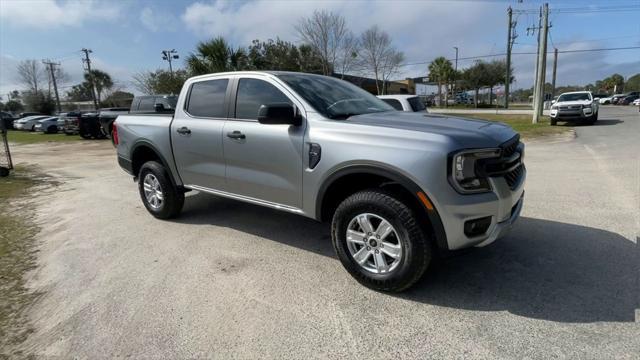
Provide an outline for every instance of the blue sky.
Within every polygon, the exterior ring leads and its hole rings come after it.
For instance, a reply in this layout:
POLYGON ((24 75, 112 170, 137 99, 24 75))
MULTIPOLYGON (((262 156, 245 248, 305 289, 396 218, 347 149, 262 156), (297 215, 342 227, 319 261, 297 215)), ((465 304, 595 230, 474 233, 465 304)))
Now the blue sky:
MULTIPOLYGON (((543 1, 506 1, 497 0, 463 1, 225 1, 200 0, 196 1, 68 0, 0 0, 0 95, 19 87, 15 74, 15 66, 20 60, 50 58, 61 62, 70 79, 62 89, 80 81, 82 75, 81 48, 85 47, 93 49, 94 67, 110 72, 120 87, 131 90, 131 76, 136 72, 168 67, 159 54, 161 50, 175 48, 183 58, 194 49, 198 41, 221 35, 237 46, 247 46, 252 39, 280 38, 298 42, 293 26, 301 16, 309 15, 315 9, 327 9, 343 15, 351 29, 358 34, 375 23, 391 35, 394 43, 405 54, 407 63, 427 62, 438 56, 454 57, 453 45, 460 48, 460 57, 504 53, 506 40, 506 8, 510 5, 517 9, 537 9, 543 1)), ((551 33, 552 43, 561 50, 640 46, 640 0, 600 1, 595 0, 561 1, 550 0, 552 28, 551 33), (553 10, 572 8, 589 9, 620 8, 624 11, 560 13, 553 10)), ((586 84, 615 72, 627 76, 640 72, 640 49, 620 51, 560 54, 558 70, 558 84, 586 84)), ((517 16, 519 35, 513 52, 535 52, 535 36, 527 36, 526 28, 537 23, 537 15, 522 15, 517 16)), ((529 87, 532 82, 535 55, 514 55, 516 87, 529 87)), ((426 63, 403 67, 399 78, 426 75, 426 63)), ((473 60, 459 60, 459 69, 468 66, 473 60)), ((176 65, 180 67, 183 63, 181 58, 176 65)))

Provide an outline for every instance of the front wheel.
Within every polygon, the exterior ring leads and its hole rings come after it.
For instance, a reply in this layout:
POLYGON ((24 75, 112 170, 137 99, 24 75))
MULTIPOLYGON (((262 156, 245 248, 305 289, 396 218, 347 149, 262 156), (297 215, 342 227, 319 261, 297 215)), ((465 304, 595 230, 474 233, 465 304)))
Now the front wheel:
POLYGON ((430 263, 433 253, 430 239, 419 224, 417 217, 411 209, 396 197, 379 189, 372 189, 356 193, 347 198, 338 207, 332 219, 332 241, 337 254, 344 267, 360 283, 375 290, 397 292, 407 289, 420 279, 430 263))
POLYGON ((557 119, 551 118, 550 119, 550 125, 552 126, 556 126, 557 124, 557 119))
POLYGON ((172 184, 167 171, 160 163, 154 161, 150 161, 142 165, 139 174, 139 192, 144 205, 153 216, 160 219, 167 219, 175 217, 181 212, 184 202, 184 193, 180 191, 172 184))

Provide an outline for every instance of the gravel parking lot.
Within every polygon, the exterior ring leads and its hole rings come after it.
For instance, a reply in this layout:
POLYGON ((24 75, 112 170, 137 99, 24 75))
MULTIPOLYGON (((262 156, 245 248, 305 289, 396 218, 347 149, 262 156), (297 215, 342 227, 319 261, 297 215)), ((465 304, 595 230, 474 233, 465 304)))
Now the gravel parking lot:
POLYGON ((55 193, 38 195, 39 267, 30 276, 31 289, 44 292, 33 308, 30 315, 35 331, 22 346, 28 355, 72 357, 197 358, 201 357, 272 358, 517 358, 577 357, 582 358, 636 358, 640 352, 640 249, 638 242, 640 223, 640 117, 636 107, 603 107, 597 125, 576 127, 576 138, 549 138, 527 142, 528 178, 524 213, 510 235, 488 247, 467 251, 444 261, 410 291, 397 295, 374 292, 354 282, 333 254, 328 226, 298 216, 202 194, 189 193, 182 216, 174 221, 157 221, 146 212, 139 198, 136 184, 118 167, 112 146, 106 141, 20 145, 13 148, 15 162, 33 164, 62 183, 55 193))

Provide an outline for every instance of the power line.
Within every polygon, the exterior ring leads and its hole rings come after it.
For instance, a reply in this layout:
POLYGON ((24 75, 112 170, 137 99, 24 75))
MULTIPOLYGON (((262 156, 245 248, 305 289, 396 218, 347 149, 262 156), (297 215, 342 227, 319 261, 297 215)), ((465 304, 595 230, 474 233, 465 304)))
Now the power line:
MULTIPOLYGON (((603 48, 591 49, 566 50, 558 51, 558 53, 568 53, 583 52, 606 51, 631 50, 632 49, 640 49, 640 46, 631 46, 629 47, 603 48)), ((486 58, 505 56, 508 55, 505 53, 498 53, 494 54, 490 54, 458 58, 458 60, 472 60, 486 58)), ((419 62, 415 62, 411 63, 401 64, 398 66, 407 66, 428 64, 432 61, 423 61, 419 62)), ((512 52, 511 55, 536 55, 538 52, 512 52)), ((546 53, 548 54, 554 53, 550 51, 546 53)), ((447 59, 452 61, 455 59, 447 59)))

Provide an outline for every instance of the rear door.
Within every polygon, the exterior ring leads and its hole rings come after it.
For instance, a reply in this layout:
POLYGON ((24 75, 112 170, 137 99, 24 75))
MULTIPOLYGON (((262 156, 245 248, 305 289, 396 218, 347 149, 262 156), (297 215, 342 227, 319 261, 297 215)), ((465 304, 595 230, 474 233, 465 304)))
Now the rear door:
POLYGON ((177 110, 171 126, 171 138, 176 166, 184 185, 204 187, 210 189, 225 190, 225 165, 223 153, 222 137, 224 124, 227 118, 228 110, 229 87, 230 79, 225 77, 197 81, 192 83, 188 91, 184 106, 177 110))
POLYGON ((289 103, 302 109, 301 104, 294 99, 286 88, 266 76, 256 75, 245 75, 237 77, 234 87, 230 117, 224 127, 223 139, 226 168, 227 185, 230 192, 275 204, 286 205, 295 208, 302 208, 302 175, 304 126, 260 124, 257 120, 258 110, 262 104, 279 103, 289 103))

